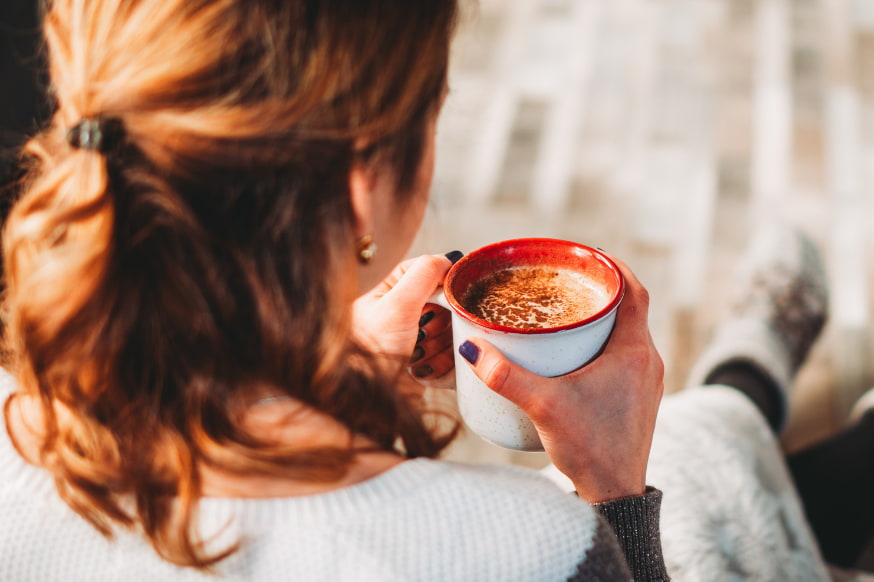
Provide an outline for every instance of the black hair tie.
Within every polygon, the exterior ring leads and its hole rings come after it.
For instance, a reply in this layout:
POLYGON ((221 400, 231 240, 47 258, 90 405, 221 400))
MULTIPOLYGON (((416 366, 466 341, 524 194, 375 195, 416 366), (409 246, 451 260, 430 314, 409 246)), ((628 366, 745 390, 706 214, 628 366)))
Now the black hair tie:
POLYGON ((84 118, 75 126, 67 131, 67 142, 74 148, 95 151, 105 154, 114 148, 119 142, 123 134, 123 127, 120 119, 107 117, 100 117, 92 119, 84 118))

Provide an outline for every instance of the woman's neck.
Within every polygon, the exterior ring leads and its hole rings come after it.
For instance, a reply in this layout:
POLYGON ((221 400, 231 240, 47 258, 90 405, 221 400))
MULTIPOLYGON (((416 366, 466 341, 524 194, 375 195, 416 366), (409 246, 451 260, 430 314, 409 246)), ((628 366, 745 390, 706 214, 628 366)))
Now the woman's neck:
POLYGON ((270 444, 293 444, 300 447, 325 448, 352 448, 358 451, 346 474, 337 481, 325 482, 316 482, 269 476, 241 475, 219 471, 207 466, 202 466, 203 494, 207 497, 280 497, 309 495, 328 492, 357 484, 377 476, 402 462, 403 458, 395 452, 379 450, 375 443, 363 436, 351 434, 347 428, 335 419, 289 397, 283 396, 265 396, 257 399, 245 408, 242 421, 242 428, 259 439, 270 444))

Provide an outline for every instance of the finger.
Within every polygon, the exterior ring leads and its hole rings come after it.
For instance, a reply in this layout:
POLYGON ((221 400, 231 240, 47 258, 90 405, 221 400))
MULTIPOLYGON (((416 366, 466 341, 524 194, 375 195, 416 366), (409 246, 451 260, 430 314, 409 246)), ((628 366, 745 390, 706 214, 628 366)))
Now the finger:
POLYGON ((411 362, 418 361, 441 351, 452 349, 452 327, 447 327, 438 330, 432 335, 433 329, 427 333, 422 329, 419 330, 419 337, 412 356, 411 357, 411 362))
POLYGON ((440 376, 451 370, 454 366, 454 353, 452 349, 452 338, 451 329, 447 329, 436 336, 422 342, 416 346, 411 363, 412 372, 416 377, 440 376))
MULTIPOLYGON (((592 362, 560 378, 571 383, 577 382, 581 376, 585 376, 613 370, 618 364, 627 369, 639 367, 652 368, 652 374, 656 373, 660 364, 660 357, 655 349, 648 325, 649 293, 626 264, 620 260, 611 257, 621 272, 626 284, 625 294, 618 311, 615 326, 601 354, 592 362)), ((606 391, 609 387, 595 383, 602 389, 606 391)))
POLYGON ((443 350, 432 356, 409 366, 409 371, 411 375, 418 379, 425 379, 436 378, 444 375, 451 371, 454 367, 454 359, 452 350, 443 350))
POLYGON ((451 313, 443 307, 432 304, 426 304, 419 322, 419 326, 423 333, 422 339, 436 336, 451 328, 451 313))
POLYGON ((648 292, 630 268, 623 262, 615 258, 610 257, 617 265, 625 281, 625 293, 617 313, 617 321, 610 339, 605 349, 605 353, 619 349, 626 344, 649 341, 648 314, 650 301, 648 292))
POLYGON ((430 388, 440 390, 455 390, 455 381, 454 366, 449 371, 441 375, 434 374, 424 378, 417 378, 413 373, 412 368, 408 369, 408 373, 407 378, 420 386, 424 388, 430 388))
POLYGON ((430 372, 427 377, 436 378, 444 375, 451 371, 454 367, 454 354, 450 346, 450 349, 441 351, 419 364, 430 367, 430 372))
MULTIPOLYGON (((416 340, 416 348, 420 348, 427 343, 429 339, 444 335, 451 330, 451 327, 444 318, 434 321, 437 317, 437 310, 429 310, 419 319, 419 327, 416 340)), ((415 361, 423 357, 423 353, 421 349, 417 349, 413 357, 410 361, 415 361)))
POLYGON ((548 379, 531 372, 507 359, 500 351, 488 342, 479 338, 471 338, 459 345, 459 352, 472 368, 474 372, 490 389, 503 396, 518 406, 536 421, 535 415, 528 413, 536 406, 537 402, 547 396, 542 389, 549 383, 548 379))
POLYGON ((425 362, 434 357, 442 352, 447 352, 451 358, 455 356, 452 350, 452 333, 451 326, 439 331, 436 335, 426 337, 417 343, 411 356, 410 363, 415 364, 425 362))
POLYGON ((364 294, 380 297, 389 292, 398 282, 403 276, 406 271, 409 267, 416 259, 406 259, 395 267, 384 280, 379 283, 371 290, 364 294))
POLYGON ((392 300, 397 302, 398 309, 421 307, 434 292, 441 283, 452 263, 444 255, 424 255, 398 266, 395 272, 401 271, 392 287, 386 292, 385 296, 392 296, 392 300))

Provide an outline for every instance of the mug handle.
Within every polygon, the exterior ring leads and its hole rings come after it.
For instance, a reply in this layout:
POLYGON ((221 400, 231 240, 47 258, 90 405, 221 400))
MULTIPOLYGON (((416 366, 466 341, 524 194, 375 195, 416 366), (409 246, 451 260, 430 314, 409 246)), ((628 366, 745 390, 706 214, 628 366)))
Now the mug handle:
POLYGON ((452 312, 452 309, 443 291, 443 286, 441 286, 428 298, 427 303, 435 304, 444 308, 452 312))

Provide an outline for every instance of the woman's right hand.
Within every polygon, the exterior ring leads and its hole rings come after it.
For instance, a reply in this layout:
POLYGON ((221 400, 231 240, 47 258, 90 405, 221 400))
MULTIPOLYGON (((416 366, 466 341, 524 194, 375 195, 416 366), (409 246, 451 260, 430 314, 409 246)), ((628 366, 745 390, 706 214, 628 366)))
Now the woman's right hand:
POLYGON ((537 375, 511 362, 498 350, 484 340, 472 338, 468 341, 480 351, 473 365, 474 371, 490 388, 518 405, 534 423, 546 451, 555 466, 572 480, 580 496, 592 503, 641 494, 645 491, 646 470, 658 408, 663 392, 663 363, 653 343, 648 326, 649 294, 626 265, 614 259, 626 279, 626 292, 618 313, 613 333, 602 354, 590 364, 566 375, 552 378, 537 375))
POLYGON ((442 307, 426 302, 439 287, 452 263, 446 255, 424 255, 417 258, 404 261, 395 268, 384 281, 355 301, 353 313, 353 329, 359 340, 378 354, 390 356, 387 361, 396 364, 409 363, 409 375, 417 380, 416 387, 420 390, 424 388, 425 383, 445 375, 454 368, 450 314, 442 307))

